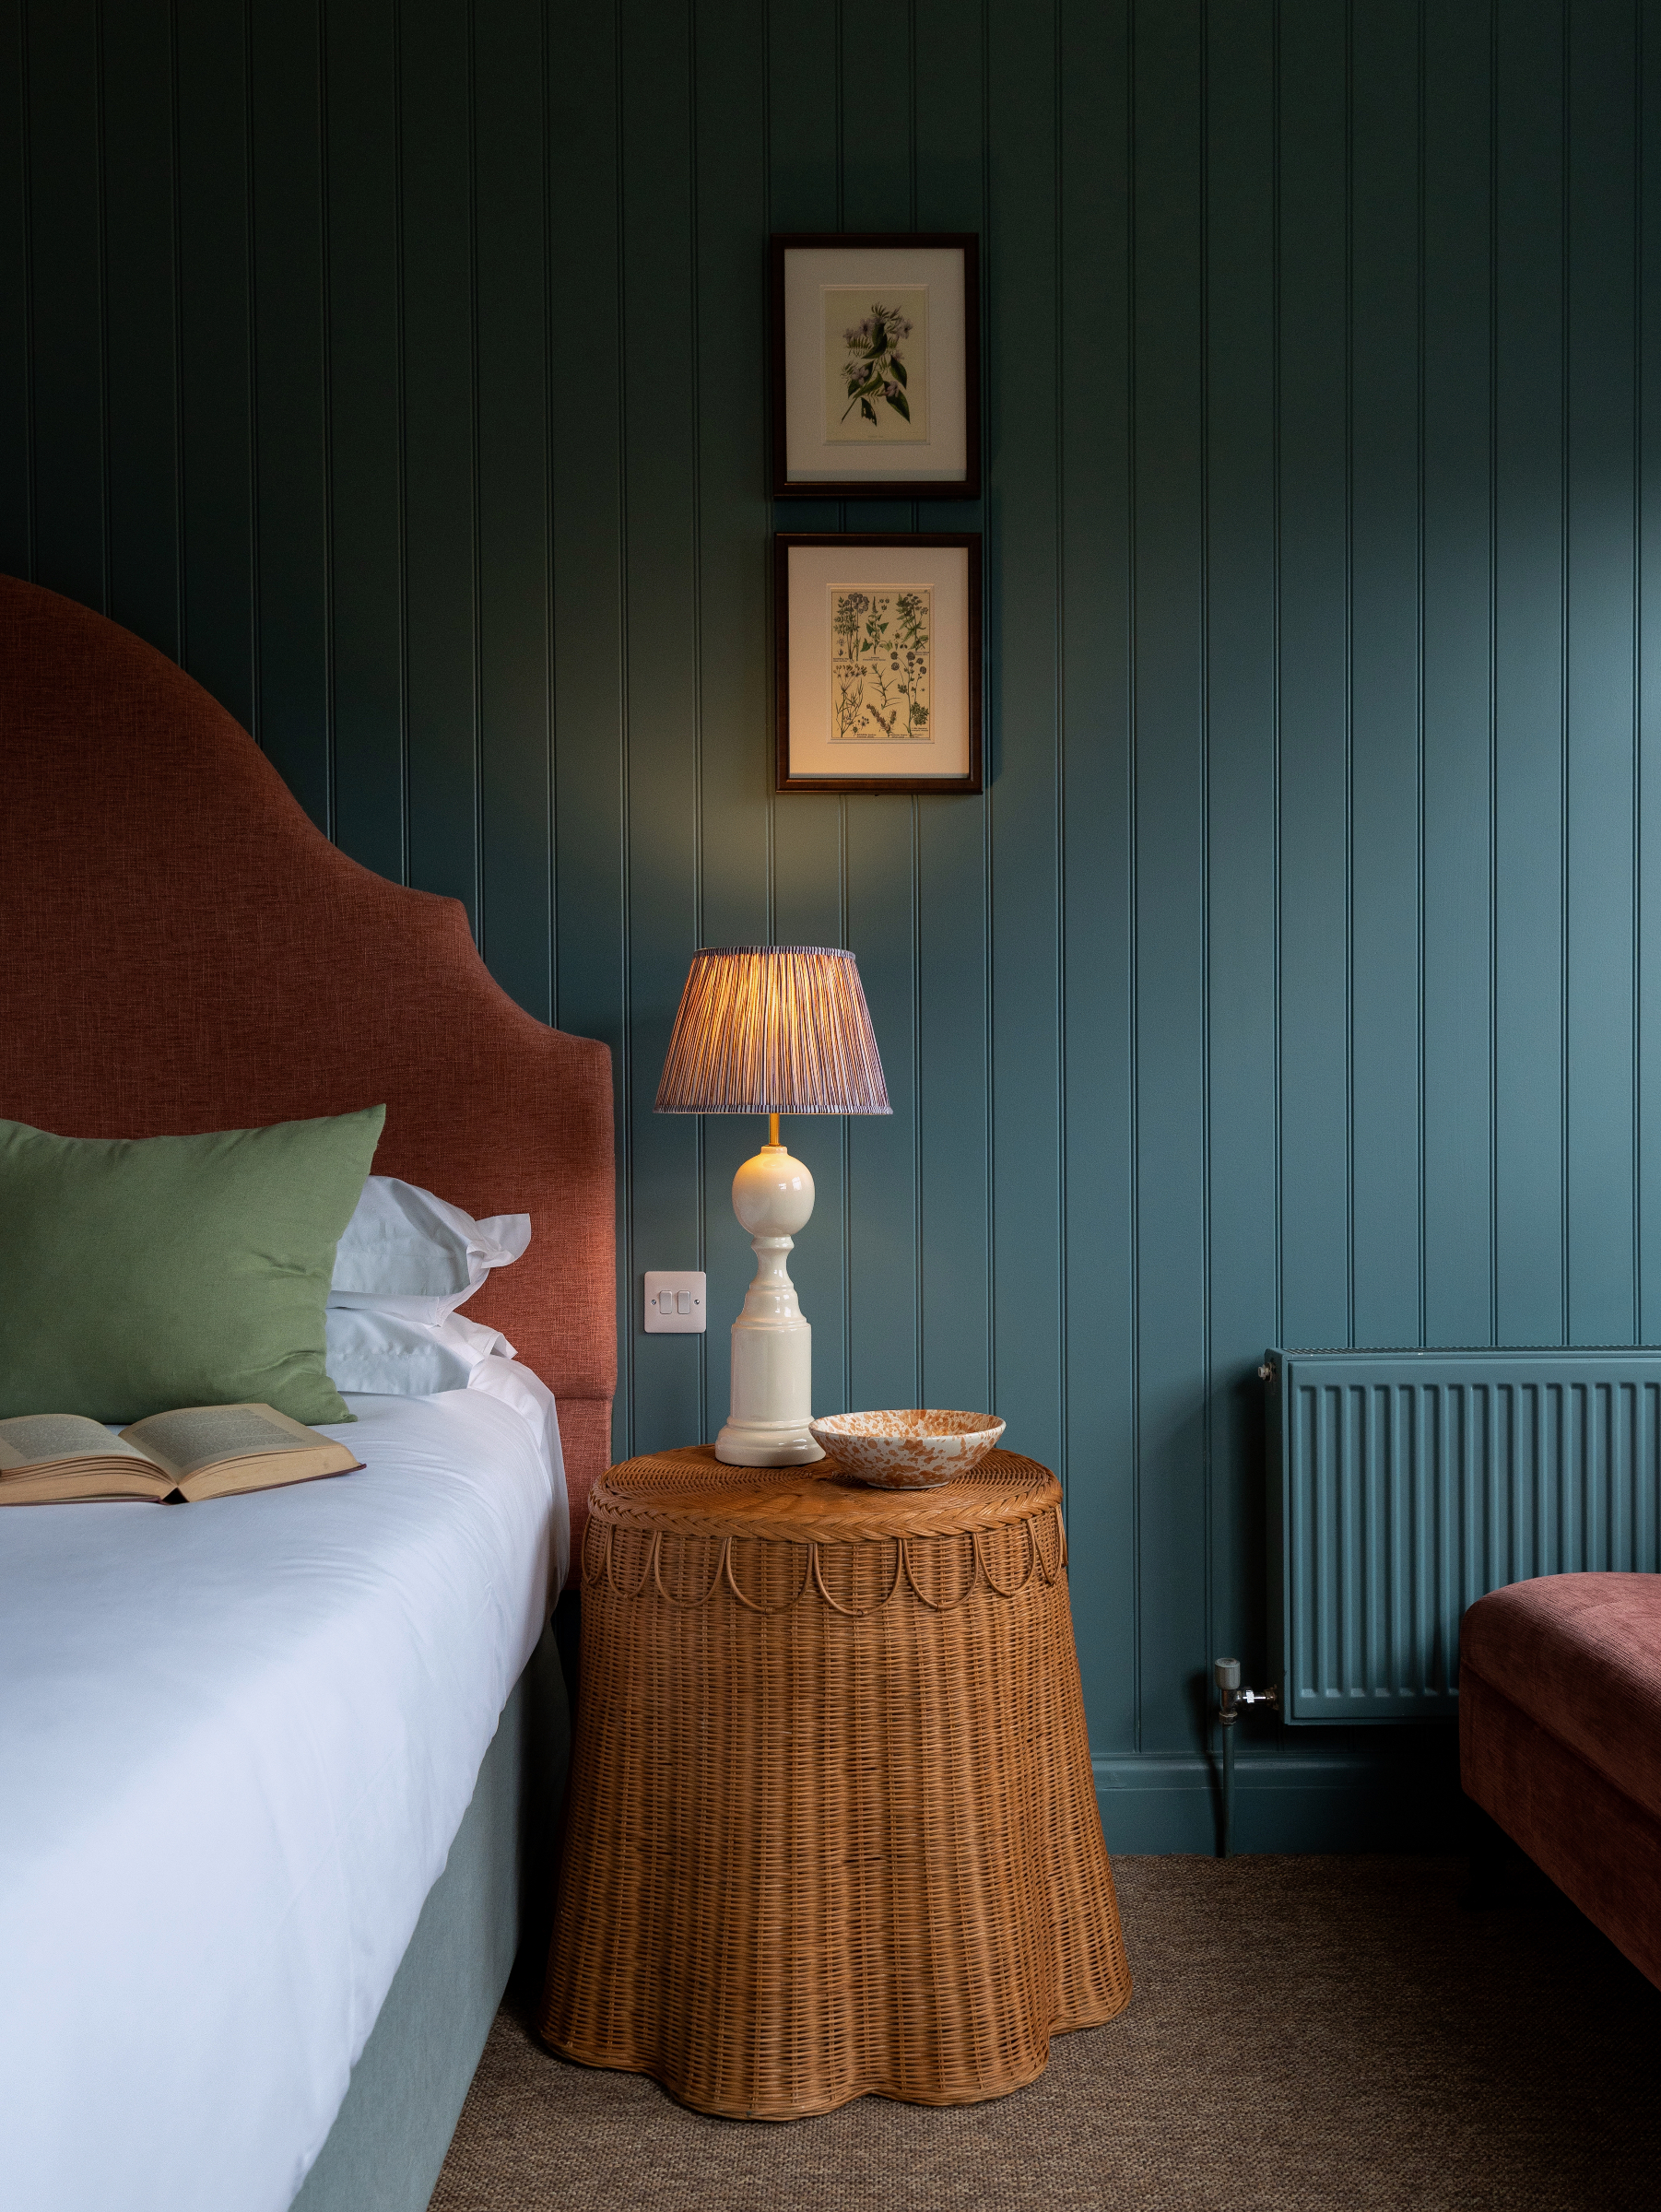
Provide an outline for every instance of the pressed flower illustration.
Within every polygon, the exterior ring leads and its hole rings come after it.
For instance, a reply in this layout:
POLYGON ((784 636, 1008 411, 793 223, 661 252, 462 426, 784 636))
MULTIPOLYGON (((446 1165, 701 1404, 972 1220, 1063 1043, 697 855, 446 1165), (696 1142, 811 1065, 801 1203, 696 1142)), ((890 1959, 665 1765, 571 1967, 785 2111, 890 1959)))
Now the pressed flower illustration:
POLYGON ((831 648, 832 742, 889 742, 930 739, 932 587, 828 586, 831 648))
POLYGON ((826 288, 824 294, 826 359, 826 437, 841 442, 919 441, 926 439, 927 287, 905 286, 878 293, 848 287, 826 288))
POLYGON ((870 313, 842 334, 849 356, 842 370, 849 397, 842 418, 844 422, 856 405, 864 419, 877 423, 876 402, 890 406, 909 422, 912 413, 904 386, 910 382, 903 358, 903 347, 914 328, 910 318, 877 301, 870 313))

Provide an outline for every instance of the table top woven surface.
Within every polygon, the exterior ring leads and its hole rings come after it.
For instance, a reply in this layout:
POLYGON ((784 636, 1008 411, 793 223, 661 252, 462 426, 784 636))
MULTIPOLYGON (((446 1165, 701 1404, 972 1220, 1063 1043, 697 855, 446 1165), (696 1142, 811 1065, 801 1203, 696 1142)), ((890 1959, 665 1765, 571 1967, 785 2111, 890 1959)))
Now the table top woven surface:
POLYGON ((943 1535, 1008 1526, 1060 1506, 1062 1490, 1054 1476, 1040 1464, 1017 1453, 995 1450, 964 1477, 936 1488, 884 1490, 842 1477, 830 1459, 804 1468, 751 1468, 724 1465, 708 1444, 636 1457, 607 1471, 590 1494, 590 1517, 600 1525, 703 1537, 738 1536, 793 1543, 842 1544, 943 1535))

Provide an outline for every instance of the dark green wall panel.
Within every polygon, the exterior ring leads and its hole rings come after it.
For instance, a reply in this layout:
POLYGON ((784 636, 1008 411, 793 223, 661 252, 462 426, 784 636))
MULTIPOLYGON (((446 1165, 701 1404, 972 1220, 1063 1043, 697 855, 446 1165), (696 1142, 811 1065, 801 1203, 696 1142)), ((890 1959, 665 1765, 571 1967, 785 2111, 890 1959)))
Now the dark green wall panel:
POLYGON ((478 457, 476 211, 476 64, 474 10, 447 0, 403 0, 398 10, 399 149, 404 529, 409 868, 413 881, 463 900, 477 931, 480 866, 478 457))
POLYGON ((1420 1080, 1424 1165, 1417 1203, 1424 1335, 1429 1342, 1487 1343, 1496 1334, 1493 1220, 1494 1059, 1491 1020, 1470 1016, 1492 1006, 1495 881, 1492 632, 1494 289, 1490 251, 1495 142, 1488 89, 1494 18, 1485 6, 1424 12, 1426 59, 1420 201, 1424 235, 1421 323, 1423 485, 1418 598, 1423 644, 1418 680, 1422 841, 1419 971, 1422 1006, 1420 1080))
POLYGON ((1136 1159, 1134 1269, 1137 1352, 1139 1749, 1170 1752, 1185 1747, 1192 1731, 1191 1654, 1207 1631, 1205 1397, 1193 1384, 1205 1367, 1206 854, 1203 590, 1204 168, 1200 7, 1144 0, 1136 7, 1132 252, 1137 270, 1159 266, 1172 277, 1149 296, 1138 286, 1133 337, 1133 559, 1134 1017, 1136 1159))
POLYGON ((402 345, 402 259, 400 246, 401 113, 395 0, 359 0, 359 6, 328 8, 324 17, 323 127, 325 171, 326 394, 329 476, 330 712, 334 756, 334 836, 354 859, 397 880, 408 875, 408 731, 406 712, 402 345))
POLYGON ((1494 948, 1491 1000, 1494 1059, 1495 1322, 1497 1341, 1517 1344, 1564 1342, 1568 1335, 1566 1214, 1565 786, 1567 764, 1565 624, 1565 294, 1563 12, 1547 0, 1508 0, 1499 10, 1494 54, 1493 382, 1493 550, 1494 948))
POLYGON ((183 434, 180 467, 183 587, 183 662, 190 672, 260 738, 256 659, 260 589, 255 513, 253 301, 251 262, 254 222, 249 157, 251 88, 244 15, 211 0, 178 0, 174 15, 179 368, 183 434))
POLYGON ((1358 1342, 1416 1342, 1421 1330, 1420 1182, 1421 964, 1416 958, 1422 893, 1420 874, 1421 749, 1419 711, 1420 629, 1418 453, 1421 427, 1420 54, 1416 0, 1357 0, 1350 24, 1349 167, 1349 718, 1350 728, 1351 985, 1353 1327, 1358 1342))
MULTIPOLYGON (((585 10, 533 0, 0 0, 0 560, 106 608, 183 662, 252 728, 317 821, 368 865, 464 900, 492 971, 531 1012, 607 1041, 618 1075, 621 1452, 713 1432, 726 1408, 726 1335, 750 1266, 726 1194, 756 1126, 655 1117, 652 1098, 687 958, 700 942, 821 941, 858 951, 896 1108, 892 1119, 791 1124, 819 1195, 794 1268, 815 1334, 818 1403, 992 1406, 1066 1481, 1079 1655, 1114 1843, 1209 1842, 1198 1698, 1214 1651, 1263 1664, 1265 1539, 1257 1361, 1266 1344, 1628 1342, 1655 1334, 1661 1223, 1661 773, 1643 688, 1661 637, 1661 543, 1642 466, 1661 433, 1661 170, 1642 77, 1661 37, 1661 0, 908 0, 882 34, 838 0, 624 0, 585 10), (984 247, 984 502, 770 502, 765 238, 770 229, 971 229, 984 247), (772 794, 772 529, 983 529, 989 787, 982 799, 772 794), (642 1335, 643 1268, 708 1268, 709 1338, 642 1335)), ((1281 1840, 1325 1832, 1297 1794, 1281 1840)), ((1361 1780, 1380 1747, 1325 1744, 1361 1780)))
POLYGON ((0 6, 0 101, 7 123, 0 134, 0 408, 4 409, 5 434, 0 437, 0 559, 10 572, 29 573, 34 562, 34 430, 29 193, 33 149, 29 123, 26 0, 4 0, 0 6))
POLYGON ((41 581, 73 597, 101 606, 107 591, 102 418, 103 375, 101 201, 104 190, 98 112, 102 88, 96 0, 31 0, 27 11, 27 142, 30 150, 29 212, 36 498, 36 559, 41 581))
POLYGON ((1262 1430, 1255 1372, 1266 1315, 1279 1335, 1278 960, 1277 586, 1274 53, 1250 11, 1217 9, 1207 24, 1206 380, 1206 1013, 1207 1378, 1205 1434, 1215 1639, 1220 1651, 1250 1649, 1264 1580, 1261 1532, 1262 1430))
POLYGON ((546 1021, 553 1012, 551 765, 548 742, 551 660, 548 501, 549 406, 544 26, 540 0, 480 0, 475 18, 475 235, 477 304, 480 902, 479 943, 497 977, 520 1003, 546 1021))
POLYGON ((1634 814, 1636 708, 1634 679, 1635 374, 1633 8, 1616 0, 1583 0, 1570 14, 1566 47, 1568 281, 1566 371, 1567 557, 1567 935, 1568 1294, 1570 1335, 1585 1342, 1631 1342, 1635 1326, 1637 1265, 1634 1195, 1634 814))
POLYGON ((108 599, 104 611, 176 659, 181 653, 180 497, 173 147, 173 46, 170 18, 161 10, 123 6, 102 10, 104 79, 120 93, 104 100, 103 168, 108 599))
POLYGON ((1347 436, 1352 351, 1346 14, 1325 0, 1290 0, 1282 11, 1277 116, 1278 134, 1278 585, 1279 780, 1282 1328, 1290 1344, 1350 1342, 1353 1321, 1351 924, 1350 459, 1347 436))
POLYGON ((324 308, 321 68, 317 19, 300 18, 287 0, 258 0, 248 11, 254 372, 256 663, 258 726, 265 749, 318 826, 333 830, 326 641, 329 585, 324 325, 324 308))
MULTIPOLYGON (((1661 900, 1650 875, 1661 852, 1661 730, 1653 712, 1641 712, 1638 734, 1637 860, 1637 1013, 1639 1035, 1637 1101, 1639 1303, 1637 1335, 1645 1342, 1661 1331, 1661 1066, 1656 1058, 1657 1022, 1661 1022, 1661 900)), ((1638 453, 1661 451, 1661 173, 1651 131, 1641 131, 1642 160, 1637 216, 1639 259, 1638 453)), ((1638 667, 1641 708, 1645 704, 1644 684, 1661 662, 1661 507, 1640 497, 1638 503, 1637 577, 1638 667)), ((1639 66, 1661 62, 1661 3, 1645 0, 1639 16, 1639 66)))

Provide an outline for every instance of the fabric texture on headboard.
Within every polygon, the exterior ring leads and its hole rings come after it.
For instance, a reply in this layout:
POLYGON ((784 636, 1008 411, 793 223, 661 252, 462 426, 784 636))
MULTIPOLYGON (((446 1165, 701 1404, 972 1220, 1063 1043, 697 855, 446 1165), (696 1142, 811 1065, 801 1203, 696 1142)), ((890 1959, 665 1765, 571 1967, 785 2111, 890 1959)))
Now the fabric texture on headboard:
POLYGON ((252 739, 177 665, 112 622, 35 585, 0 577, 0 1114, 71 1136, 184 1134, 336 1113, 384 1101, 388 1117, 374 1169, 424 1185, 476 1215, 528 1212, 534 1234, 525 1256, 490 1277, 465 1312, 502 1330, 558 1395, 577 1553, 589 1485, 607 1463, 617 1365, 612 1093, 606 1045, 550 1030, 519 1008, 488 975, 459 902, 398 887, 349 860, 315 829, 252 739))

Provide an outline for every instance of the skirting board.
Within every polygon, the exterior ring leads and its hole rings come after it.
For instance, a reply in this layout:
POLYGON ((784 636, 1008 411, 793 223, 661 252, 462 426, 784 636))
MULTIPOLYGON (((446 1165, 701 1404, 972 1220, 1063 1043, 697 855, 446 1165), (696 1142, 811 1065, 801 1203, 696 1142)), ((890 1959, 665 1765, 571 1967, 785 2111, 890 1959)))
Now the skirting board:
MULTIPOLYGON (((1466 1850, 1469 1808, 1459 1789, 1455 1734, 1450 1727, 1442 1741, 1405 1755, 1384 1756, 1360 1751, 1285 1753, 1236 1751, 1233 1847, 1236 1853, 1457 1853, 1466 1850)), ((1213 1853, 1219 1849, 1221 1795, 1221 1755, 1151 1754, 1093 1758, 1092 1766, 1104 1834, 1111 1853, 1213 1853)))

